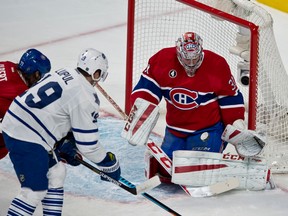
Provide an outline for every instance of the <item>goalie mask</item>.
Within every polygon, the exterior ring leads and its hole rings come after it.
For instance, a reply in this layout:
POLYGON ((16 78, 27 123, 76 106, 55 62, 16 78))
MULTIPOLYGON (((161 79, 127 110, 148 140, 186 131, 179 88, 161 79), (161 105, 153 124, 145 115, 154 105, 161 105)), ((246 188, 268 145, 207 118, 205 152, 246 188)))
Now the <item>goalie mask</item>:
POLYGON ((108 61, 106 57, 103 53, 96 50, 92 48, 89 48, 80 53, 78 60, 77 67, 78 68, 80 68, 87 73, 92 76, 93 81, 97 82, 100 81, 104 82, 108 74, 107 69, 108 71, 108 61), (99 78, 95 79, 94 74, 98 69, 100 72, 99 78))
POLYGON ((203 48, 202 46, 203 42, 200 36, 197 34, 193 32, 186 32, 180 36, 176 42, 176 45, 177 57, 180 63, 184 68, 188 76, 190 77, 194 76, 195 72, 200 66, 203 60, 203 48))

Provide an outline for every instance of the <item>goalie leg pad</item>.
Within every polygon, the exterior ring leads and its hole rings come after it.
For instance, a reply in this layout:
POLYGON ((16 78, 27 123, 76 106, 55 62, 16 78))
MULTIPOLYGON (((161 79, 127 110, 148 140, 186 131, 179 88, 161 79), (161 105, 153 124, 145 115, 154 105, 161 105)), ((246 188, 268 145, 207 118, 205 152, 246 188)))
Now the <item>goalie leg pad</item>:
POLYGON ((247 158, 236 156, 237 160, 223 159, 223 154, 219 153, 188 151, 175 151, 173 154, 172 181, 173 183, 192 186, 206 186, 225 181, 231 178, 238 178, 240 183, 239 189, 258 190, 262 190, 266 188, 267 179, 269 175, 269 171, 267 163, 264 159, 258 157, 252 158, 247 158))
POLYGON ((157 121, 159 117, 159 108, 158 106, 147 101, 141 98, 137 98, 132 108, 131 109, 130 113, 123 130, 122 129, 121 136, 124 138, 132 145, 145 145, 147 142, 149 136, 157 121))
POLYGON ((158 163, 157 161, 153 156, 147 149, 144 154, 145 170, 145 176, 148 180, 149 179, 153 177, 157 174, 158 170, 158 163))
POLYGON ((155 157, 151 154, 149 150, 146 150, 144 157, 145 163, 145 176, 148 180, 156 175, 158 175, 160 180, 162 183, 171 184, 171 175, 160 165, 155 157))

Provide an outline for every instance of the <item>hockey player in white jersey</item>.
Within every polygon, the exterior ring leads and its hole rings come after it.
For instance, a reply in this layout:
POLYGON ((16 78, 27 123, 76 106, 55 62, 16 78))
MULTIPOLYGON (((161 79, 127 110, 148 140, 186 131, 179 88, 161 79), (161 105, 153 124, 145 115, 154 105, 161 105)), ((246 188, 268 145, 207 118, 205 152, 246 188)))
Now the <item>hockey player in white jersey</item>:
POLYGON ((33 215, 37 205, 42 201, 42 205, 48 202, 44 211, 44 215, 61 215, 62 209, 57 203, 63 202, 63 193, 57 193, 57 188, 63 187, 64 179, 59 177, 54 178, 53 173, 65 172, 61 162, 54 166, 54 172, 49 169, 49 152, 54 149, 54 144, 72 130, 78 150, 88 159, 98 165, 99 168, 108 175, 115 179, 119 179, 120 175, 120 167, 115 155, 111 152, 107 152, 99 142, 99 137, 97 119, 99 115, 99 100, 93 86, 99 81, 104 81, 107 76, 108 64, 106 56, 102 53, 92 48, 83 51, 79 57, 76 69, 61 69, 55 72, 45 74, 41 80, 20 96, 16 97, 3 119, 3 135, 12 162, 18 178, 21 184, 21 191, 13 200, 8 210, 8 215, 33 215), (55 192, 51 191, 51 195, 47 200, 43 199, 47 193, 47 188, 55 188, 55 192))

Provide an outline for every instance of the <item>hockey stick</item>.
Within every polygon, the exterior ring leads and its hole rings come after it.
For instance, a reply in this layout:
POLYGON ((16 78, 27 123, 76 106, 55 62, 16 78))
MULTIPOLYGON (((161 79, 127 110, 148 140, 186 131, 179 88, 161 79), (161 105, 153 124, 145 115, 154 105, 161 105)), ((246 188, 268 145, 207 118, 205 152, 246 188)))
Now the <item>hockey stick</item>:
MULTIPOLYGON (((189 195, 193 197, 207 197, 219 194, 237 188, 239 185, 239 180, 235 178, 231 178, 224 182, 220 182, 212 185, 200 187, 191 187, 180 185, 181 188, 189 195)), ((149 140, 146 145, 149 151, 160 164, 168 173, 168 174, 172 175, 172 160, 163 152, 161 148, 154 143, 154 142, 149 140)))
POLYGON ((135 187, 131 187, 127 186, 127 184, 131 183, 127 180, 121 177, 120 176, 120 180, 118 181, 109 176, 94 166, 83 160, 78 157, 75 157, 75 159, 83 165, 99 175, 103 178, 112 183, 120 187, 130 193, 134 195, 138 195, 142 193, 143 191, 151 189, 161 184, 161 183, 158 176, 156 178, 152 178, 144 182, 139 185, 132 185, 135 187), (126 182, 126 184, 124 183, 122 182, 126 182))
MULTIPOLYGON (((145 192, 144 192, 140 194, 142 194, 142 196, 143 196, 147 199, 151 201, 155 204, 162 208, 163 209, 167 211, 173 215, 177 216, 181 216, 181 215, 169 207, 164 204, 163 203, 152 196, 145 192)), ((127 180, 123 178, 122 178, 118 181, 120 181, 130 187, 135 187, 135 185, 127 180)))
MULTIPOLYGON (((119 106, 101 86, 97 83, 95 85, 105 98, 111 103, 113 107, 117 110, 124 120, 126 120, 128 117, 125 113, 119 106)), ((154 203, 163 209, 167 211, 173 215, 177 216, 181 216, 181 215, 158 200, 147 193, 143 191, 142 195, 146 198, 154 203)), ((122 177, 119 181, 133 188, 135 185, 123 178, 122 177)), ((158 176, 158 179, 160 182, 159 178, 158 176)))
POLYGON ((119 106, 110 96, 97 82, 95 86, 97 87, 97 88, 102 94, 112 105, 119 113, 124 119, 125 120, 126 120, 128 116, 125 113, 119 106))
POLYGON ((158 176, 157 177, 155 176, 152 178, 139 185, 135 185, 121 176, 119 180, 118 181, 110 177, 104 173, 100 170, 83 160, 77 157, 75 159, 78 161, 83 165, 107 180, 112 183, 113 183, 118 186, 130 193, 134 195, 139 195, 140 193, 146 198, 165 210, 172 214, 172 215, 181 216, 181 215, 176 212, 175 211, 164 204, 144 191, 151 189, 161 184, 161 183, 158 176))
POLYGON ((181 216, 181 215, 172 209, 161 202, 150 195, 146 193, 142 193, 143 196, 153 202, 160 207, 170 213, 175 216, 181 216))

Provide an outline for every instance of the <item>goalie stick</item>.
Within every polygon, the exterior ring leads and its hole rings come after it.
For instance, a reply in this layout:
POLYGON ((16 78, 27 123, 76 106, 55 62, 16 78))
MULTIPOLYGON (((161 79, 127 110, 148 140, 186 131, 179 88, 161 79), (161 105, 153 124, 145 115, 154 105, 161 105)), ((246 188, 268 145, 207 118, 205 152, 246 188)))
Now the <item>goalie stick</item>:
POLYGON ((121 176, 119 181, 118 181, 109 176, 94 166, 83 160, 78 157, 75 157, 75 159, 83 165, 99 175, 103 178, 112 183, 120 187, 130 193, 134 195, 138 195, 145 191, 153 188, 156 187, 161 184, 161 183, 158 176, 156 178, 152 178, 144 182, 139 185, 134 185, 133 184, 133 187, 126 186, 130 184, 132 185, 130 182, 122 177, 121 176))
MULTIPOLYGON (((220 182, 212 185, 200 187, 191 187, 180 185, 181 188, 189 195, 193 197, 207 197, 215 195, 220 194, 238 187, 239 185, 239 180, 235 178, 231 178, 224 182, 220 182)), ((153 155, 160 164, 168 173, 168 174, 172 175, 172 160, 164 153, 160 147, 156 145, 153 141, 149 140, 146 145, 151 154, 153 155)))

